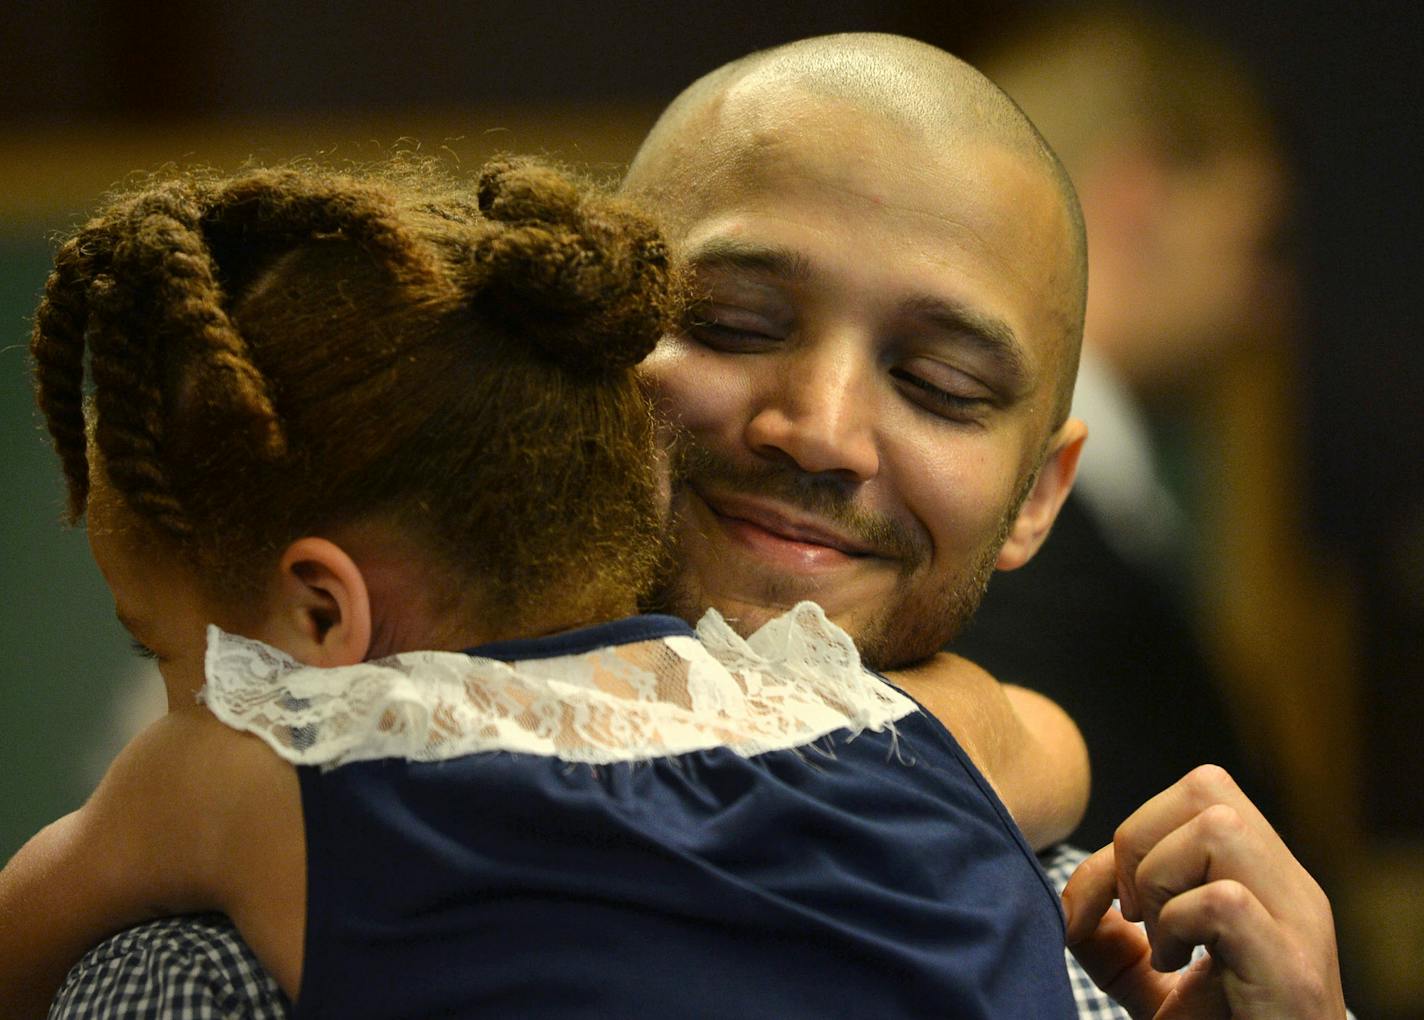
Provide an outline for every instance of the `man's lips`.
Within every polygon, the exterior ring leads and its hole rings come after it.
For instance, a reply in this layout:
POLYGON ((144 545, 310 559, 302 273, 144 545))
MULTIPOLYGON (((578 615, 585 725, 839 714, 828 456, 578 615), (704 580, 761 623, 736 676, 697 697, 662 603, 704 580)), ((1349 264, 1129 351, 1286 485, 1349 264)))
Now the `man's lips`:
POLYGON ((828 567, 844 563, 849 559, 875 556, 875 551, 859 541, 819 522, 809 520, 771 501, 740 495, 707 495, 698 491, 698 495, 721 527, 735 540, 765 557, 770 557, 790 567, 828 567))

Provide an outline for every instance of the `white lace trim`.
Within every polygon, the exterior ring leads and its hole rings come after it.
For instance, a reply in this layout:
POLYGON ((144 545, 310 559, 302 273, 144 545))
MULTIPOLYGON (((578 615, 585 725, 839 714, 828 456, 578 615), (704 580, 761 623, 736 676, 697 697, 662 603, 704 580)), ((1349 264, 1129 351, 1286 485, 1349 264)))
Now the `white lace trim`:
POLYGON ((205 686, 198 696, 228 726, 258 735, 290 763, 332 766, 383 757, 433 762, 485 751, 510 751, 597 764, 658 758, 725 746, 743 756, 803 746, 837 729, 880 731, 917 708, 912 701, 864 669, 852 640, 814 604, 805 601, 743 640, 711 609, 695 628, 698 637, 672 636, 605 647, 583 654, 508 663, 451 652, 412 652, 341 668, 307 667, 271 646, 208 627, 205 686))

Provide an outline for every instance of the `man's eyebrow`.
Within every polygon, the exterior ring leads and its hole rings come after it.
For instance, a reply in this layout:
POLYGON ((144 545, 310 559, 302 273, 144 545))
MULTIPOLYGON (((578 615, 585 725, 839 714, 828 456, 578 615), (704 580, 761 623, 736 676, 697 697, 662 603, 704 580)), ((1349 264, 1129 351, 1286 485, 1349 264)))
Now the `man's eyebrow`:
POLYGON ((997 317, 973 310, 959 303, 936 297, 925 296, 909 300, 902 306, 906 314, 929 322, 942 331, 953 334, 968 341, 995 361, 1015 382, 1026 384, 1032 379, 1032 362, 1022 343, 1010 325, 997 317))
MULTIPOLYGON (((924 296, 906 301, 901 308, 907 315, 927 321, 939 329, 967 340, 997 363, 1015 385, 1026 385, 1032 378, 1032 361, 1012 327, 1000 318, 974 310, 961 303, 938 297, 924 296)), ((812 274, 812 265, 805 255, 788 247, 746 242, 728 238, 713 238, 688 253, 685 261, 692 270, 738 269, 792 281, 804 280, 812 274)))
POLYGON ((689 253, 686 260, 688 266, 693 270, 736 269, 755 272, 792 281, 804 280, 811 274, 811 265, 804 255, 789 248, 775 245, 752 244, 725 238, 717 238, 708 241, 689 253))

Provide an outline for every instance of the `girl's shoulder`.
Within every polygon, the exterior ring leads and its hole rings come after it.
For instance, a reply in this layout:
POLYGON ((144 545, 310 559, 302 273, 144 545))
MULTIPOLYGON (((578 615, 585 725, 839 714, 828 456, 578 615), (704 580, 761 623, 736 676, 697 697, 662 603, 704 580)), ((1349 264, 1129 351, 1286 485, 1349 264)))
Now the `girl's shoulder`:
POLYGON ((18 1002, 48 1003, 70 965, 89 947, 117 930, 156 917, 217 909, 238 917, 253 889, 288 901, 304 880, 299 788, 293 770, 257 741, 226 728, 202 708, 173 711, 151 725, 120 753, 91 797, 80 809, 46 827, 21 849, 0 874, 0 985, 18 1002))
POLYGON ((242 858, 287 823, 300 833, 300 796, 295 771, 260 742, 223 724, 201 704, 174 710, 154 722, 121 751, 81 813, 85 841, 109 847, 108 858, 117 880, 127 879, 152 891, 154 916, 212 907, 227 897, 223 877, 239 871, 242 858))

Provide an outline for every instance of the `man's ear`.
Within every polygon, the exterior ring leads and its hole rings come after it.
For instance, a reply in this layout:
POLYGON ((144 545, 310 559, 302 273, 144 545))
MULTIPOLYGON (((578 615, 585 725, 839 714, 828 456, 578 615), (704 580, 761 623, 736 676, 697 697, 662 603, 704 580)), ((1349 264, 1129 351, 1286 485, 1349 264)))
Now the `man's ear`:
POLYGON ((1014 521, 1007 539, 1000 551, 995 567, 1001 570, 1016 569, 1029 561, 1045 540, 1072 486, 1087 433, 1087 426, 1079 419, 1069 418, 1051 438, 1045 459, 1031 490, 1014 521))
POLYGON ((369 593, 362 571, 345 551, 327 539, 306 536, 293 542, 281 556, 275 601, 268 619, 269 641, 305 664, 326 667, 351 665, 365 660, 371 645, 371 618, 369 593))

